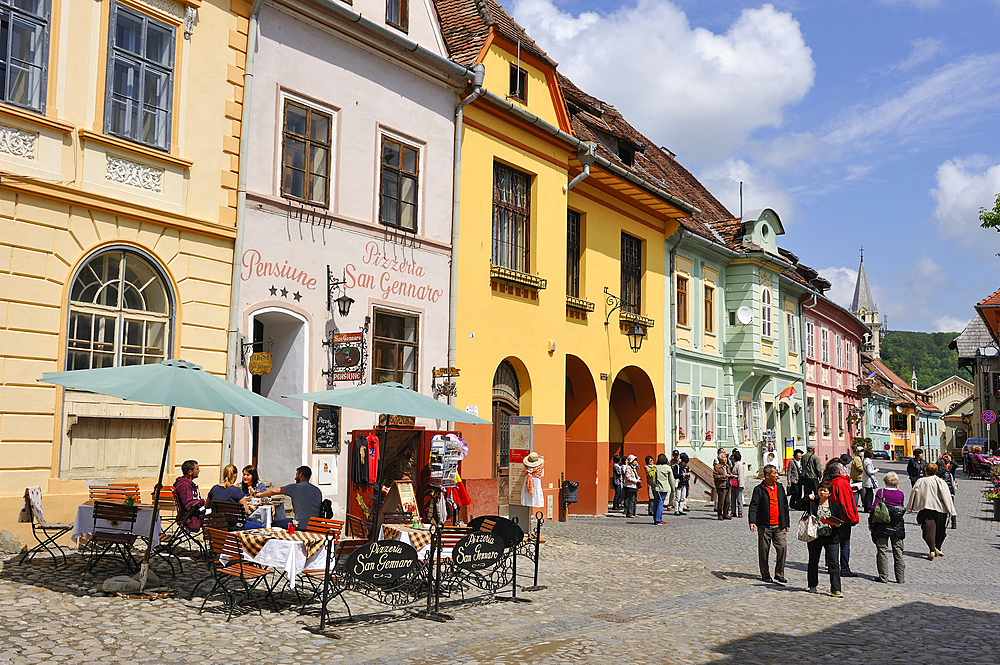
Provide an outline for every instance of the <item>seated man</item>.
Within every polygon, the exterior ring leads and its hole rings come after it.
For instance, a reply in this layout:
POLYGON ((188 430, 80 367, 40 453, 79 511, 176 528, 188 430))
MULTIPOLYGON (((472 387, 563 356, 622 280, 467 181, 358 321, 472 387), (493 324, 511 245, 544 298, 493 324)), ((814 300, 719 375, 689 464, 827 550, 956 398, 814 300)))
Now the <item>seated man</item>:
MULTIPOLYGON (((259 497, 268 497, 278 495, 286 495, 291 497, 293 511, 295 518, 296 528, 305 529, 310 517, 321 517, 322 491, 317 487, 309 482, 312 472, 310 466, 301 466, 296 470, 295 483, 267 490, 258 494, 259 497)), ((292 519, 274 520, 273 525, 282 528, 287 528, 292 519)))
POLYGON ((196 460, 187 460, 181 465, 182 475, 174 481, 174 492, 183 511, 178 513, 177 518, 189 530, 193 532, 199 531, 201 527, 200 519, 205 509, 205 501, 200 497, 199 488, 194 481, 199 476, 200 468, 196 460))

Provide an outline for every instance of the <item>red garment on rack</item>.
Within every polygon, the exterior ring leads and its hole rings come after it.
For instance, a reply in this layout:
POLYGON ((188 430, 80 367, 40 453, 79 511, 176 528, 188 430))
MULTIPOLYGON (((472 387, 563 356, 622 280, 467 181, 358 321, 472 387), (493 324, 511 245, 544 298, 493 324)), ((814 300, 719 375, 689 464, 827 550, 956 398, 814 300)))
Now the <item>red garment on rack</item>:
POLYGON ((368 482, 374 485, 378 480, 378 472, 380 456, 379 445, 379 438, 373 433, 368 435, 367 439, 368 457, 368 482))

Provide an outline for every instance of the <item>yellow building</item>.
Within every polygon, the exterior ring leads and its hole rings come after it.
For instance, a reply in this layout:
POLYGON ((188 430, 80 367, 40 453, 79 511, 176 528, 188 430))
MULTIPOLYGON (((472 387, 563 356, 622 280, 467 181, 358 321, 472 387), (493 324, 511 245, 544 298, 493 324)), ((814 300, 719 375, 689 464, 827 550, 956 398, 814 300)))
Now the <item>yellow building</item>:
MULTIPOLYGON (((25 487, 40 485, 48 521, 73 521, 77 506, 87 499, 87 485, 124 480, 141 482, 144 501, 155 480, 166 427, 166 409, 52 387, 35 382, 46 371, 147 363, 178 356, 220 375, 225 373, 233 245, 235 233, 243 90, 250 5, 242 0, 35 0, 0 8, 4 20, 23 29, 2 35, 15 41, 20 59, 7 65, 7 84, 0 100, 0 390, 0 531, 10 532, 23 544, 31 537, 26 524, 15 524, 25 487)), ((217 477, 224 420, 217 414, 180 410, 169 473, 187 457, 200 460, 205 480, 217 477)))
POLYGON ((471 449, 461 472, 474 499, 473 513, 505 512, 511 495, 519 503, 518 460, 511 457, 511 416, 532 417, 533 448, 546 459, 543 505, 557 507, 560 472, 580 483, 576 513, 605 513, 609 496, 610 458, 615 453, 651 455, 664 451, 664 412, 669 406, 664 370, 665 237, 677 230, 677 219, 697 210, 669 192, 663 179, 670 159, 624 121, 614 108, 584 93, 556 72, 555 65, 494 1, 443 0, 436 3, 449 52, 461 65, 486 67, 483 87, 472 92, 461 122, 460 206, 453 241, 454 266, 451 363, 461 370, 455 404, 491 419, 494 426, 462 427, 471 449), (633 353, 627 332, 640 331, 641 349, 633 353))

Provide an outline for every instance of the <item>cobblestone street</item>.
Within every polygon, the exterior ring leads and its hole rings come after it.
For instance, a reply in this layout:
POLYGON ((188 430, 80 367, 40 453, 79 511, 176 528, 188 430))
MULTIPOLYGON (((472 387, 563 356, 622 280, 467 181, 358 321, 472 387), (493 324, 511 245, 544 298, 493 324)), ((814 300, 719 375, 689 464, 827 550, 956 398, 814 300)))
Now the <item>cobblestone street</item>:
MULTIPOLYGON (((860 577, 845 580, 843 600, 805 592, 806 547, 790 534, 786 586, 766 585, 758 579, 755 538, 740 519, 719 523, 707 502, 693 501, 689 517, 668 517, 665 526, 652 526, 650 518, 594 517, 545 524, 540 583, 549 588, 529 594, 532 604, 472 602, 445 607, 456 619, 441 625, 398 612, 334 627, 341 639, 323 638, 303 629, 317 624, 317 617, 290 610, 241 613, 227 624, 216 601, 199 617, 200 594, 189 600, 187 591, 207 574, 200 563, 185 564, 185 574, 166 582, 185 591, 180 596, 153 601, 127 600, 93 592, 105 575, 84 582, 80 557, 57 569, 40 557, 24 567, 7 563, 0 571, 0 663, 238 662, 243 663, 556 663, 560 662, 703 663, 866 663, 882 661, 882 653, 901 662, 999 663, 1000 647, 992 638, 1000 624, 996 564, 1000 538, 979 491, 986 484, 959 478, 959 529, 948 531, 943 560, 926 561, 913 515, 907 517, 906 585, 874 583, 874 548, 863 525, 854 530, 851 565, 860 577)), ((379 612, 375 605, 358 605, 356 612, 379 612)), ((882 470, 902 470, 902 465, 882 463, 882 470)), ((529 561, 521 560, 521 573, 530 573, 529 561)))

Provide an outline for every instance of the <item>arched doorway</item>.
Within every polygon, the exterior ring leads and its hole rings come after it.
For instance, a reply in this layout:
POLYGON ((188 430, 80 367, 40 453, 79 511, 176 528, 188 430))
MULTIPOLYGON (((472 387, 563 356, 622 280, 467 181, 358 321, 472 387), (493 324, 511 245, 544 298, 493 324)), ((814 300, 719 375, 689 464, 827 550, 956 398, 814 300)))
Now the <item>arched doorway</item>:
POLYGON ((511 417, 521 415, 522 399, 530 384, 524 365, 512 357, 502 361, 498 366, 493 379, 492 397, 493 447, 493 475, 497 480, 498 513, 502 515, 507 514, 509 504, 510 424, 511 417))
MULTIPOLYGON (((657 436, 656 399, 652 383, 646 373, 638 367, 630 366, 619 371, 612 385, 609 415, 609 448, 606 463, 607 476, 611 476, 611 459, 616 453, 625 456, 632 454, 638 458, 641 464, 646 455, 656 456, 661 451, 657 436)), ((639 497, 640 501, 648 499, 646 484, 644 481, 639 497)), ((610 487, 606 497, 609 502, 613 497, 613 491, 610 487)))
MULTIPOLYGON (((250 321, 253 332, 254 350, 268 351, 272 356, 272 370, 267 374, 253 377, 252 388, 254 392, 283 404, 296 411, 304 413, 304 404, 294 400, 285 400, 280 396, 308 391, 307 362, 308 324, 302 316, 281 308, 266 308, 253 313, 250 321)), ((250 460, 257 468, 261 478, 280 486, 293 481, 296 468, 308 462, 307 420, 287 418, 252 418, 250 460)))
POLYGON ((604 514, 607 505, 602 505, 598 498, 603 499, 605 493, 600 491, 601 483, 607 484, 607 474, 603 473, 604 467, 604 450, 598 450, 597 428, 598 424, 597 394, 592 374, 584 362, 576 356, 566 355, 565 413, 565 465, 567 479, 579 482, 578 503, 570 505, 570 511, 575 514, 604 514))

